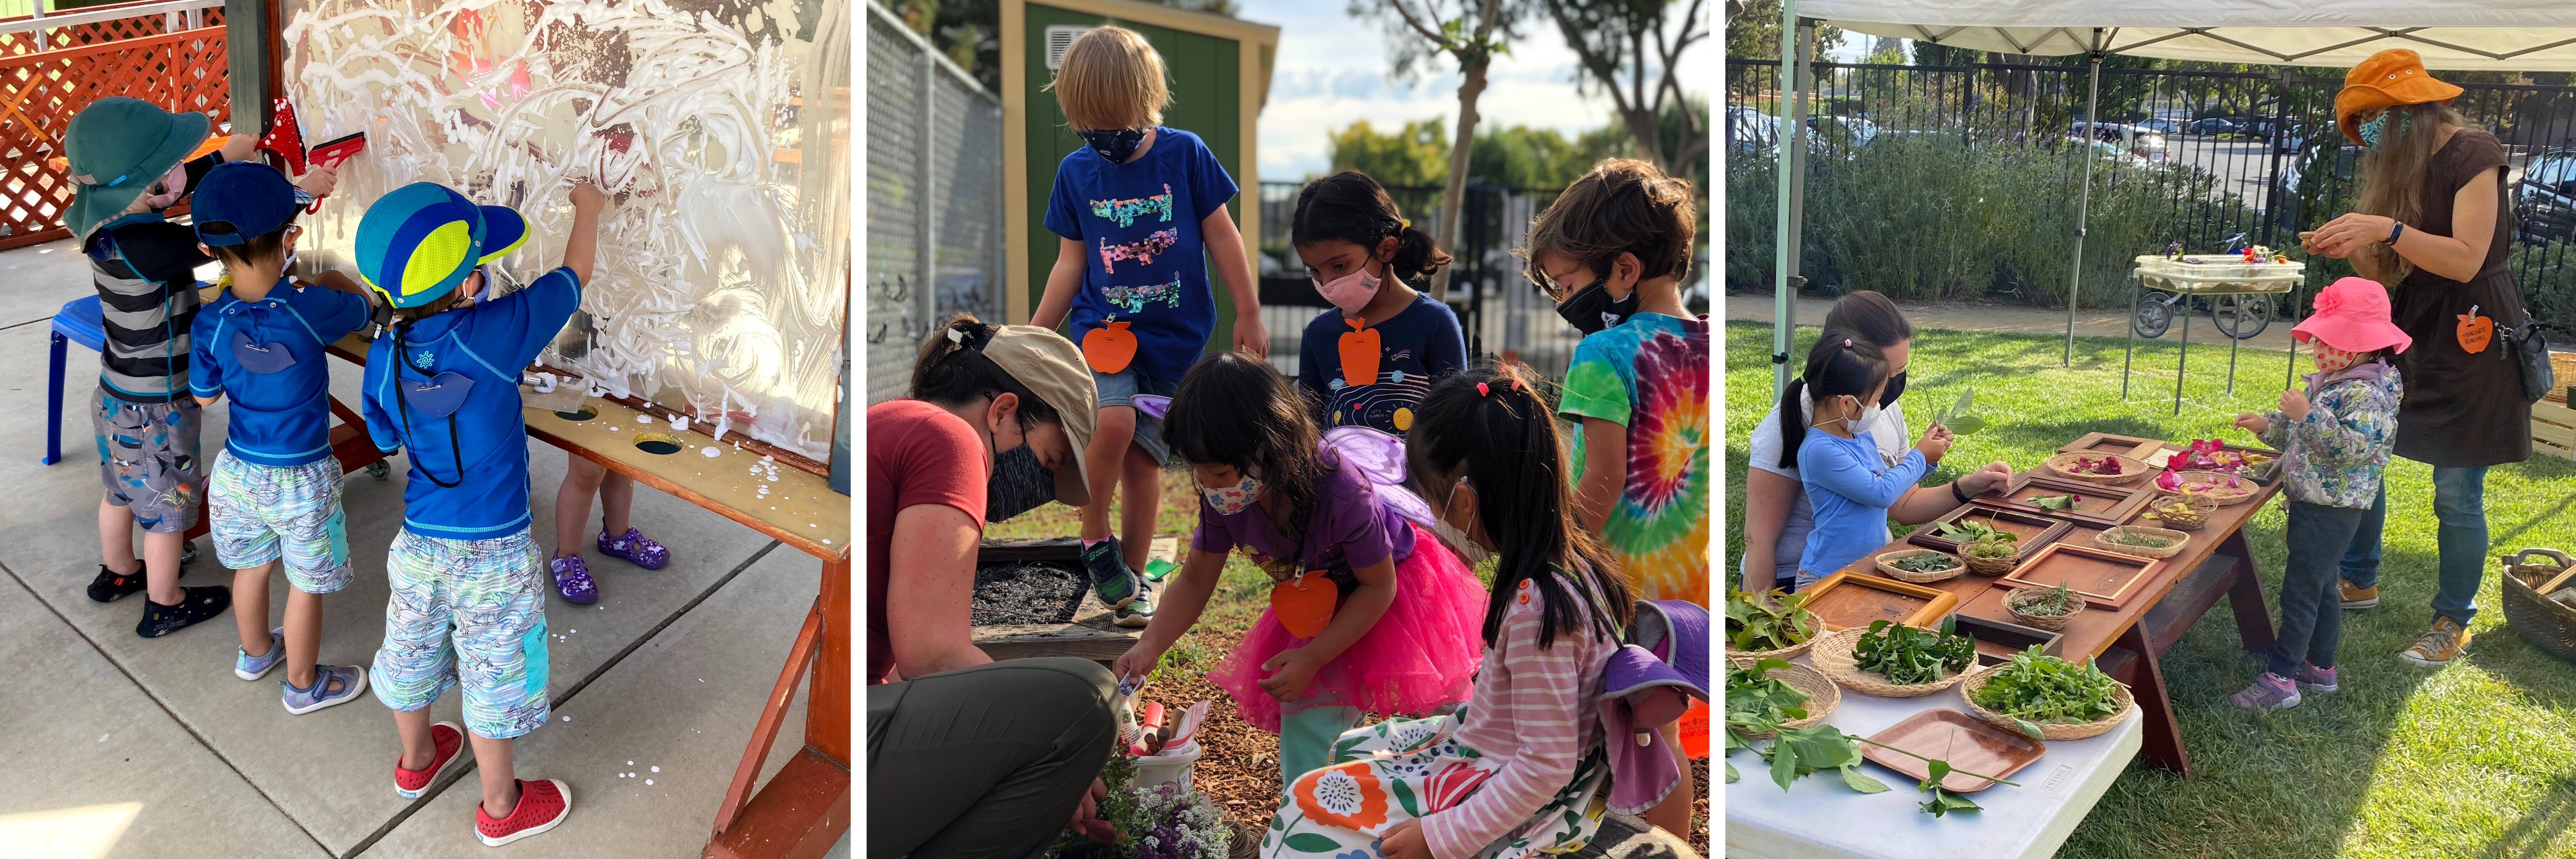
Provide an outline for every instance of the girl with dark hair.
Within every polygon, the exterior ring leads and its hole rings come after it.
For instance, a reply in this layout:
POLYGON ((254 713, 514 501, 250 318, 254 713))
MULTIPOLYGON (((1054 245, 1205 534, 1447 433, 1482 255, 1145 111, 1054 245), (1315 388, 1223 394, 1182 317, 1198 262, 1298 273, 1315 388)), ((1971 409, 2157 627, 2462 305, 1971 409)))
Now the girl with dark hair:
POLYGON ((1782 449, 1792 451, 1780 464, 1798 468, 1815 517, 1798 565, 1797 584, 1802 587, 1836 571, 1884 544, 1888 508, 1917 483, 1949 449, 1952 434, 1945 426, 1931 425, 1914 448, 1892 463, 1881 456, 1869 425, 1877 418, 1879 398, 1890 378, 1889 365, 1881 349, 1847 332, 1828 330, 1810 350, 1803 377, 1792 381, 1783 394, 1779 411, 1789 414, 1805 396, 1813 401, 1813 418, 1804 425, 1782 423, 1782 449))
MULTIPOLYGON (((1814 519, 1794 457, 1797 441, 1784 441, 1784 423, 1812 420, 1810 398, 1803 396, 1766 414, 1751 436, 1744 500, 1744 547, 1739 566, 1740 588, 1751 593, 1791 587, 1814 519)), ((1842 295, 1824 317, 1823 328, 1847 332, 1856 340, 1879 348, 1891 374, 1877 401, 1877 417, 1850 428, 1871 431, 1881 459, 1893 462, 1903 457, 1908 429, 1900 397, 1905 388, 1914 328, 1892 301, 1878 292, 1863 290, 1842 295)), ((1888 509, 1888 519, 1905 524, 1923 524, 2008 481, 2014 470, 1996 460, 1964 475, 1951 484, 1915 488, 1901 495, 1888 509)), ((1884 545, 1892 539, 1882 525, 1873 545, 1884 545)))
POLYGON ((1160 655, 1200 618, 1228 554, 1241 545, 1275 582, 1269 608, 1209 679, 1232 696, 1246 721, 1279 735, 1283 783, 1326 763, 1332 742, 1367 713, 1420 713, 1464 698, 1478 659, 1473 630, 1486 591, 1455 555, 1381 503, 1367 475, 1321 440, 1289 382, 1258 357, 1235 351, 1204 358, 1184 376, 1164 421, 1166 440, 1201 486, 1202 502, 1188 557, 1167 590, 1159 612, 1115 668, 1122 677, 1142 678, 1154 670, 1160 655))
MULTIPOLYGON (((1484 360, 1432 386, 1407 445, 1409 469, 1436 518, 1441 539, 1465 553, 1494 552, 1495 584, 1481 620, 1484 666, 1464 707, 1434 719, 1392 719, 1346 735, 1337 745, 1337 763, 1299 775, 1262 845, 1265 855, 1289 856, 1286 839, 1312 834, 1334 841, 1333 854, 1381 842, 1380 855, 1472 856, 1509 835, 1524 847, 1502 851, 1507 857, 1590 836, 1596 821, 1587 812, 1610 772, 1597 699, 1604 689, 1603 668, 1637 609, 1613 552, 1576 524, 1565 443, 1535 375, 1524 367, 1484 360), (1413 803, 1386 803, 1382 817, 1351 810, 1345 797, 1358 784, 1421 799, 1413 803)), ((1686 776, 1668 796, 1683 796, 1684 830, 1691 791, 1686 776)))
POLYGON ((1361 425, 1402 436, 1415 421, 1414 408, 1433 381, 1463 368, 1466 356, 1462 330, 1452 308, 1419 292, 1408 283, 1436 272, 1450 261, 1424 230, 1412 227, 1380 184, 1361 172, 1347 170, 1309 183, 1299 194, 1291 220, 1291 240, 1319 293, 1335 307, 1317 315, 1306 327, 1301 342, 1298 384, 1318 427, 1361 425))

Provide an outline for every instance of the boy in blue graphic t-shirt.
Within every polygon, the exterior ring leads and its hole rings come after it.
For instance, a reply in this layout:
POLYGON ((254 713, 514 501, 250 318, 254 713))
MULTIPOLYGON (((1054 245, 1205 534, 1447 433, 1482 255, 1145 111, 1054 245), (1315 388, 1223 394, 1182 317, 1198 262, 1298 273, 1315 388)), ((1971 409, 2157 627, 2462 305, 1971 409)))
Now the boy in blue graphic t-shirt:
POLYGON ((1051 329, 1070 319, 1070 337, 1082 346, 1098 388, 1098 427, 1085 461, 1118 465, 1090 471, 1092 504, 1083 509, 1083 561, 1095 588, 1122 626, 1144 627, 1152 615, 1150 595, 1134 568, 1143 566, 1162 492, 1160 467, 1169 459, 1159 419, 1139 414, 1131 402, 1136 394, 1171 396, 1181 376, 1202 354, 1217 317, 1207 271, 1211 261, 1225 281, 1236 308, 1233 348, 1266 357, 1267 344, 1242 240, 1225 207, 1239 188, 1197 135, 1160 125, 1162 107, 1170 101, 1162 58, 1141 35, 1121 27, 1101 27, 1082 34, 1068 49, 1052 85, 1069 124, 1088 144, 1060 161, 1044 223, 1061 238, 1060 250, 1031 323, 1051 329), (1127 500, 1121 515, 1125 544, 1108 527, 1109 504, 1122 484, 1127 500))

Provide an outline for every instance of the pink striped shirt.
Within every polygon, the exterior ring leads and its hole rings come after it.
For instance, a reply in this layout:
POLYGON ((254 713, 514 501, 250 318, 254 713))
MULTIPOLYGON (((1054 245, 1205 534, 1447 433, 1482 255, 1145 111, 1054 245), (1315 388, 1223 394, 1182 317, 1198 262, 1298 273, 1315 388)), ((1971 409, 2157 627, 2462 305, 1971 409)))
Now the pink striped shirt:
MULTIPOLYGON (((1603 740, 1594 699, 1603 690, 1602 664, 1619 643, 1602 637, 1587 621, 1574 633, 1559 632, 1550 648, 1539 647, 1544 600, 1526 579, 1506 612, 1497 641, 1487 650, 1456 739, 1502 766, 1459 805, 1424 816, 1421 826, 1431 853, 1440 859, 1470 856, 1530 818, 1569 783, 1583 750, 1603 740)), ((1556 580, 1580 601, 1584 588, 1560 573, 1556 580)))

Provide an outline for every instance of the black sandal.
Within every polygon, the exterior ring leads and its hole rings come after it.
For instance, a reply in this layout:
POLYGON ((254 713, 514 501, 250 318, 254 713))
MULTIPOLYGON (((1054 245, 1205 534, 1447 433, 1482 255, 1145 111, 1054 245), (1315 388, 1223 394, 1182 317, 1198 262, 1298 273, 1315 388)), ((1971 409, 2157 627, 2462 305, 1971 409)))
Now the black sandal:
MULTIPOLYGON (((145 571, 138 560, 138 570, 131 574, 119 574, 102 564, 99 572, 87 589, 87 596, 95 602, 109 603, 128 595, 146 590, 148 582, 145 571)), ((187 557, 183 555, 183 567, 180 575, 184 577, 187 557)))
POLYGON ((183 629, 221 614, 230 606, 231 598, 228 587, 221 586, 202 586, 183 589, 186 595, 182 602, 176 605, 163 605, 152 602, 147 595, 143 617, 136 630, 139 636, 146 638, 157 638, 183 629))

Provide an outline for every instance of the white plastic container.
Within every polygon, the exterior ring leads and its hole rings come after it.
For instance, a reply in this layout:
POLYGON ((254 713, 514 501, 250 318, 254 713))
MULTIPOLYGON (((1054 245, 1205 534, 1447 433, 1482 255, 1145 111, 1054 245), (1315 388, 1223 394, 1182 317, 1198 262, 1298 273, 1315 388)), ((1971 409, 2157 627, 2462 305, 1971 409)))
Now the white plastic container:
POLYGON ((1133 784, 1141 788, 1150 788, 1166 784, 1174 784, 1184 791, 1191 789, 1190 772, 1192 765, 1203 756, 1203 748, 1193 741, 1182 746, 1164 749, 1160 754, 1135 759, 1138 769, 1133 784))

